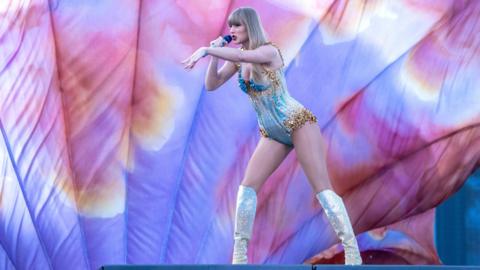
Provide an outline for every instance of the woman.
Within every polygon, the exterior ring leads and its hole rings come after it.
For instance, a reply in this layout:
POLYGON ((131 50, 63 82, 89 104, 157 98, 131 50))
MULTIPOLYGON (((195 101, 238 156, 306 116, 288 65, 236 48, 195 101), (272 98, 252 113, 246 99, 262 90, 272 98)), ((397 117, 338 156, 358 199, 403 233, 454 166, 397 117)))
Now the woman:
POLYGON ((222 36, 212 42, 210 47, 202 47, 182 62, 187 70, 193 68, 197 61, 208 55, 212 56, 207 70, 205 82, 207 90, 214 90, 223 84, 237 72, 240 87, 250 98, 256 111, 260 128, 261 138, 247 166, 244 178, 237 193, 234 238, 233 264, 247 264, 247 246, 252 233, 257 201, 257 193, 263 184, 294 147, 298 159, 328 219, 342 243, 345 251, 345 264, 354 265, 362 263, 356 239, 349 218, 342 200, 332 189, 325 162, 325 147, 315 116, 289 95, 283 72, 284 63, 280 50, 267 40, 259 18, 255 10, 247 7, 237 9, 230 14, 228 22, 232 39, 235 44, 241 45, 241 49, 222 47, 224 42, 222 36), (218 71, 218 58, 227 61, 218 71))

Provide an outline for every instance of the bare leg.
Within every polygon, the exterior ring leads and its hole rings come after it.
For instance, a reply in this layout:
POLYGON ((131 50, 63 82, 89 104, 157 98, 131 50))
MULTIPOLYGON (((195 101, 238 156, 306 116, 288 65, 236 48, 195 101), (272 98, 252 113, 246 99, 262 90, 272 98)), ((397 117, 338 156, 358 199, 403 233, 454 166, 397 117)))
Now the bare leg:
POLYGON ((251 158, 250 159, 246 169, 245 175, 241 184, 253 188, 257 193, 261 187, 268 178, 281 163, 292 149, 292 148, 271 139, 262 137, 259 142, 251 158))
POLYGON ((323 190, 328 189, 332 189, 332 186, 326 165, 326 149, 324 141, 318 125, 307 122, 306 124, 293 133, 292 139, 298 159, 315 193, 321 192, 323 190))
POLYGON ((266 138, 261 138, 247 166, 244 179, 238 190, 237 197, 235 218, 234 245, 232 264, 248 264, 247 251, 248 242, 251 237, 256 210, 257 198, 256 194, 266 180, 281 163, 291 150, 291 147, 282 144, 266 138))
POLYGON ((362 263, 358 246, 352 226, 347 211, 341 198, 333 191, 326 165, 326 151, 322 136, 318 125, 310 123, 306 124, 294 132, 292 138, 294 144, 298 159, 310 183, 316 194, 318 200, 322 206, 327 217, 338 237, 341 241, 345 252, 345 264, 353 265, 357 265, 362 263))

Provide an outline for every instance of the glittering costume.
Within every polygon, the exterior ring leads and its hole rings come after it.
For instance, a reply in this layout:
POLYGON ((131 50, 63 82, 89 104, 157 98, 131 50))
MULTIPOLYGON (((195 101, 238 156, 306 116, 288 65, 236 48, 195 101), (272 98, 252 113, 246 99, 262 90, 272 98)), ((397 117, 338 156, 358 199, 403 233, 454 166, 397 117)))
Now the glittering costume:
POLYGON ((247 81, 242 77, 241 68, 239 65, 238 78, 240 88, 250 97, 256 111, 261 135, 270 138, 286 145, 293 146, 291 136, 294 131, 302 126, 307 122, 317 123, 316 117, 309 110, 302 106, 299 102, 292 98, 288 92, 284 74, 283 67, 275 70, 263 68, 263 73, 265 80, 268 84, 260 84, 251 79, 247 81))
MULTIPOLYGON (((316 117, 307 109, 289 95, 286 85, 283 69, 271 70, 264 68, 263 72, 265 84, 259 84, 252 79, 245 81, 241 73, 241 66, 238 64, 238 79, 240 87, 250 98, 257 113, 261 136, 270 138, 286 145, 293 146, 291 136, 294 131, 308 122, 316 123, 316 117)), ((315 195, 323 208, 327 218, 341 242, 345 251, 345 264, 352 265, 360 265, 362 261, 353 229, 347 211, 341 198, 334 191, 326 189, 315 195)), ((257 198, 254 188, 241 185, 238 190, 236 207, 233 256, 232 264, 248 264, 247 253, 248 242, 251 237, 256 210, 257 198)), ((277 47, 279 52, 283 62, 283 57, 277 47)))

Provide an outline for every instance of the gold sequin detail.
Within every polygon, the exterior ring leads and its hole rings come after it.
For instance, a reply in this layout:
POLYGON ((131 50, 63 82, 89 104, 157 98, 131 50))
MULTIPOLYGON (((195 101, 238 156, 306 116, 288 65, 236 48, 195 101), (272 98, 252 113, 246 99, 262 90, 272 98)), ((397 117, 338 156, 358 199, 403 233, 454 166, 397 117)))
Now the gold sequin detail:
POLYGON ((278 75, 277 77, 277 72, 272 70, 269 70, 265 68, 265 69, 263 72, 267 77, 270 82, 271 82, 272 87, 276 89, 280 87, 281 83, 279 77, 278 75))
POLYGON ((285 127, 291 131, 289 132, 292 132, 303 126, 306 122, 316 123, 317 119, 315 115, 309 110, 305 108, 301 108, 296 111, 286 120, 284 122, 285 127))
POLYGON ((253 98, 257 98, 258 97, 272 95, 273 93, 272 88, 268 88, 264 90, 258 91, 252 88, 248 82, 245 82, 247 87, 247 94, 253 98))
MULTIPOLYGON (((265 67, 263 67, 264 69, 263 73, 266 75, 268 80, 270 81, 273 88, 279 88, 281 84, 280 78, 277 73, 277 70, 271 70, 265 67)), ((282 63, 282 68, 285 66, 284 61, 283 55, 282 55, 281 51, 277 45, 271 42, 268 42, 264 45, 271 45, 276 48, 280 56, 282 63)))
POLYGON ((261 128, 259 129, 260 131, 260 133, 262 137, 268 138, 268 135, 265 129, 261 128))

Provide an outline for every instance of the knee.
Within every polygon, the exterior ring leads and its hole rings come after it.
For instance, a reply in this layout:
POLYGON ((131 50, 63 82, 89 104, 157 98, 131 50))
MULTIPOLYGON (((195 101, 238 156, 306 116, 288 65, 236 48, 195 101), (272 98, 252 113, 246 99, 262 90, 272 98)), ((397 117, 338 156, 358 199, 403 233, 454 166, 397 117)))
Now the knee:
POLYGON ((260 189, 260 185, 254 181, 252 181, 248 179, 243 179, 241 183, 242 186, 254 189, 257 194, 260 189))

